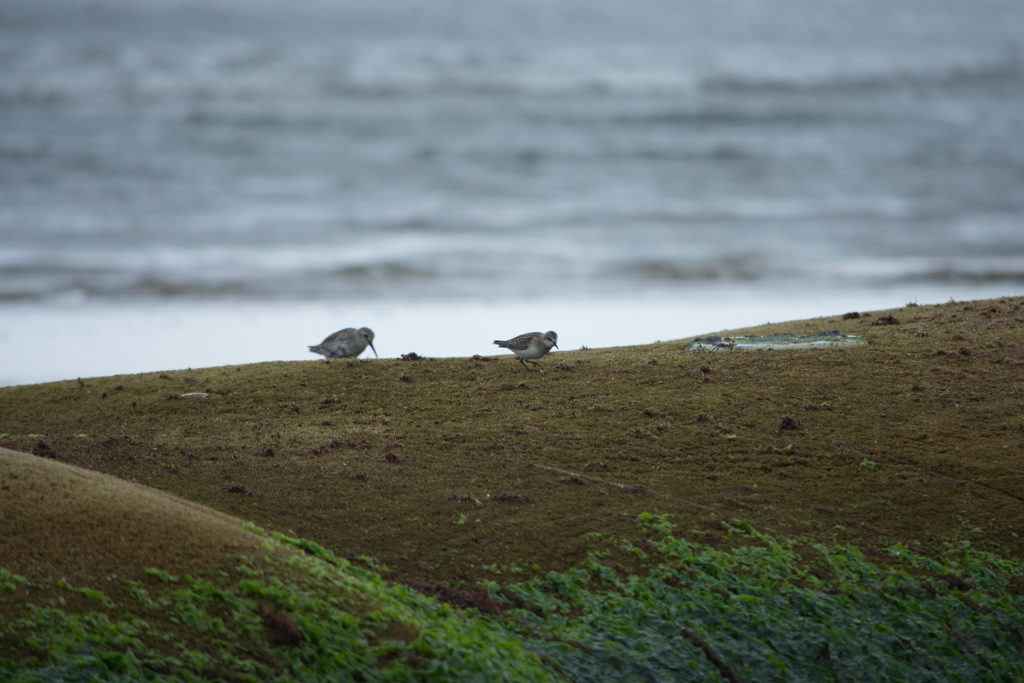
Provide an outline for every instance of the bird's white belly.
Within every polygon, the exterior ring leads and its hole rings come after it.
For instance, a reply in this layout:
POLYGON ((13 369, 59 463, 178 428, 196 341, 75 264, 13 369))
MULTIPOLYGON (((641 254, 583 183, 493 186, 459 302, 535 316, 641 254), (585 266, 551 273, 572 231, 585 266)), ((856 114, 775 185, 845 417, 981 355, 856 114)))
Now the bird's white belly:
POLYGON ((523 359, 536 359, 545 355, 548 351, 543 347, 531 346, 522 350, 518 350, 512 349, 516 356, 523 359))
POLYGON ((357 345, 347 340, 345 341, 341 341, 329 342, 323 345, 337 358, 346 357, 350 357, 358 354, 357 345))

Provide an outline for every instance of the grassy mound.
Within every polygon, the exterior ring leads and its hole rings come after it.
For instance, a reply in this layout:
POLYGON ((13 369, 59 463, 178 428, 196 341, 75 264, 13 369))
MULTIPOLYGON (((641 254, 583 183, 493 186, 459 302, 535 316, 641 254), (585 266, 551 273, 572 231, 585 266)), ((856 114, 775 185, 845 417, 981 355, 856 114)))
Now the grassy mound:
MULTIPOLYGON (((1024 526, 1024 425, 1019 408, 1024 388, 1024 298, 1005 298, 752 327, 722 335, 838 332, 865 336, 867 347, 776 352, 686 352, 683 342, 555 353, 540 361, 547 373, 527 373, 510 357, 272 363, 91 379, 0 389, 0 442, 41 469, 72 464, 89 469, 47 489, 0 473, 0 487, 27 495, 14 527, 0 524, 1 617, 6 625, 7 671, 107 671, 107 676, 307 677, 323 676, 354 651, 352 677, 450 679, 501 670, 590 681, 613 669, 622 680, 763 678, 954 680, 1019 678, 1021 530, 1024 526), (164 511, 127 522, 138 483, 217 510, 180 525, 175 543, 164 511), (124 499, 122 508, 75 501, 84 479, 102 472, 119 477, 105 500, 124 499), (696 529, 697 547, 665 532, 668 514, 679 529, 696 529), (238 528, 247 519, 278 536, 277 545, 238 528), (424 593, 479 612, 449 611, 424 593), (666 670, 658 653, 682 652, 666 670)), ((181 515, 191 504, 168 496, 181 515)))
POLYGON ((0 675, 3 681, 88 680, 215 679, 250 681, 337 678, 351 680, 546 680, 550 673, 517 640, 486 621, 462 618, 450 607, 402 587, 386 585, 374 572, 356 567, 313 544, 295 539, 271 540, 259 530, 246 530, 242 521, 162 493, 104 475, 30 455, 0 449, 0 474, 4 495, 0 502, 0 675), (188 574, 170 574, 169 567, 188 574))
POLYGON ((149 567, 161 567, 171 571, 183 571, 224 563, 239 555, 260 556, 268 554, 262 547, 262 539, 244 529, 242 521, 178 497, 106 475, 28 454, 0 448, 0 489, 3 493, 0 533, 0 558, 4 569, 40 580, 137 575, 149 567))
POLYGON ((287 362, 111 377, 0 389, 0 445, 92 469, 169 492, 277 531, 310 539, 348 559, 369 555, 387 564, 393 578, 470 583, 493 576, 484 567, 515 564, 529 572, 575 566, 587 556, 587 532, 628 533, 638 513, 674 514, 682 525, 697 527, 711 512, 752 522, 756 527, 872 549, 893 542, 930 544, 965 527, 983 529, 988 548, 1020 558, 1024 528, 1024 421, 1019 410, 1024 389, 1024 298, 925 306, 748 328, 725 335, 832 330, 865 336, 869 346, 843 350, 723 353, 683 351, 684 341, 634 347, 557 352, 542 360, 547 374, 526 373, 511 356, 454 359, 287 362))

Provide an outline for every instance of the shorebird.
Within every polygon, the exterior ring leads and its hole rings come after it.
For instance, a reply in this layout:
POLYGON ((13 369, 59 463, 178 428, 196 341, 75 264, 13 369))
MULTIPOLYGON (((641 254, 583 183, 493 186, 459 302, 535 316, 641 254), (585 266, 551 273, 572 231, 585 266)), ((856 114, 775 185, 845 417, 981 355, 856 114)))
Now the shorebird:
POLYGON ((326 358, 343 358, 359 356, 369 344, 376 357, 379 357, 373 345, 374 333, 371 329, 364 327, 359 329, 351 328, 345 328, 330 335, 319 344, 309 347, 309 351, 322 355, 326 358))
POLYGON ((528 362, 540 368, 539 364, 532 360, 545 356, 553 347, 557 348, 558 335, 553 330, 545 333, 535 332, 526 333, 509 340, 496 340, 492 342, 500 347, 509 349, 516 355, 528 372, 533 371, 525 364, 528 362))

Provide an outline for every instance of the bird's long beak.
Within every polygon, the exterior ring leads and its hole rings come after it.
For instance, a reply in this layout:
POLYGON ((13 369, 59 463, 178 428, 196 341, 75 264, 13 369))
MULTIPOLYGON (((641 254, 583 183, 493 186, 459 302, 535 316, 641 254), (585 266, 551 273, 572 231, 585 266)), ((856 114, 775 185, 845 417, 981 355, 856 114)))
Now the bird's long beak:
POLYGON ((559 348, 556 342, 554 345, 555 348, 559 348))
POLYGON ((374 346, 373 347, 372 341, 369 345, 373 351, 375 355, 375 357, 379 358, 374 346))

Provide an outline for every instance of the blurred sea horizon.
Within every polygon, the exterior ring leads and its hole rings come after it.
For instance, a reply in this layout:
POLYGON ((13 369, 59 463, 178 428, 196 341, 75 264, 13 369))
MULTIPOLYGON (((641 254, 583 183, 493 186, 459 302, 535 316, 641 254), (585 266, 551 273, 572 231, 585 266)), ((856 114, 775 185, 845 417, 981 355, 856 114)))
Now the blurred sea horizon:
POLYGON ((636 344, 767 322, 900 305, 1021 294, 1024 280, 1024 3, 1008 0, 821 1, 817 0, 519 0, 377 0, 277 2, 230 0, 9 0, 0 6, 0 385, 117 372, 312 356, 304 348, 343 326, 373 326, 385 347, 431 355, 487 353, 486 343, 532 329, 555 329, 575 345, 636 344), (246 322, 264 316, 268 326, 257 338, 245 338, 246 322), (304 343, 272 333, 284 318, 304 343), (140 345, 146 356, 126 362, 140 345))

